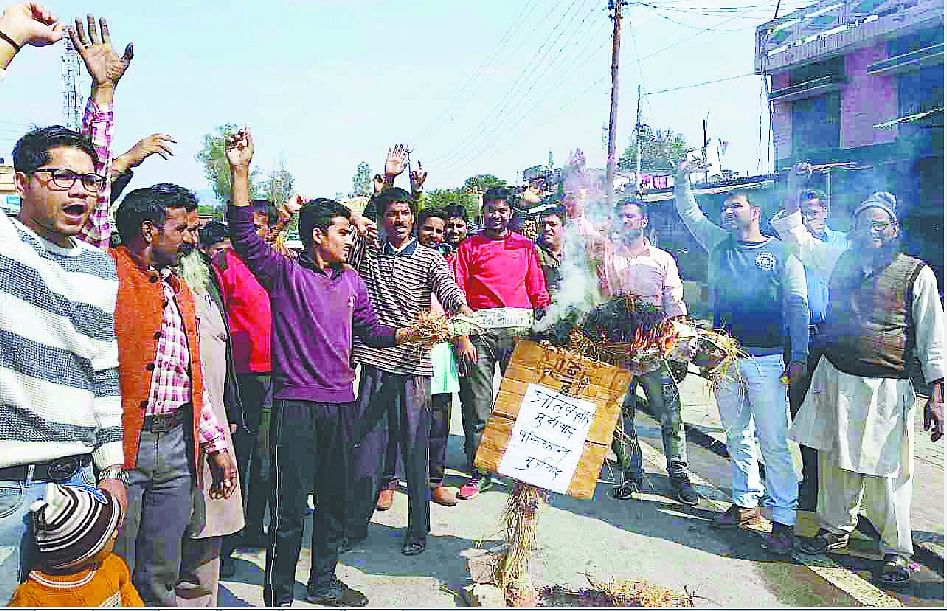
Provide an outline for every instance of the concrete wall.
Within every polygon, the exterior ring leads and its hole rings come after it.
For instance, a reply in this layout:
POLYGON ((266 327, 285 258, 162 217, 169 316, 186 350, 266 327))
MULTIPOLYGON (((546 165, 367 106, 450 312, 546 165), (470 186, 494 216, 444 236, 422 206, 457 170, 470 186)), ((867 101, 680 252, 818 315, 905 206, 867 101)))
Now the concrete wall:
MULTIPOLYGON (((773 102, 772 106, 771 121, 774 139, 775 159, 784 159, 790 157, 792 152, 792 102, 773 102)), ((790 86, 790 71, 786 70, 772 75, 772 90, 779 90, 790 86)))
POLYGON ((872 46, 856 50, 845 56, 845 71, 849 82, 841 91, 841 111, 840 144, 841 148, 850 148, 894 142, 898 135, 898 129, 877 130, 872 126, 898 117, 898 95, 897 82, 895 76, 872 76, 867 74, 867 67, 875 62, 887 59, 887 44, 883 41, 872 46))

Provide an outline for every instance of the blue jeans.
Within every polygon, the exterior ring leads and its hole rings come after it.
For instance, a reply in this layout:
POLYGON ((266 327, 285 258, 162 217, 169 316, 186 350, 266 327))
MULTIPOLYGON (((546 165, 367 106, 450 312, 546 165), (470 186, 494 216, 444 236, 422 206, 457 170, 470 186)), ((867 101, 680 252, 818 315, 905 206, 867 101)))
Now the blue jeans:
MULTIPOLYGON (((19 584, 23 582, 34 567, 37 554, 31 533, 31 522, 29 508, 32 503, 45 497, 45 493, 47 481, 34 481, 31 475, 24 480, 0 480, 0 605, 8 602, 19 584)), ((57 482, 65 485, 86 486, 95 486, 95 479, 91 462, 68 480, 57 482)))
POLYGON ((787 388, 780 380, 785 367, 782 354, 742 358, 733 364, 742 379, 734 379, 733 372, 728 375, 717 388, 716 396, 722 423, 726 430, 728 450, 732 466, 732 502, 744 508, 758 507, 764 491, 760 475, 759 460, 761 454, 766 467, 765 489, 772 512, 773 521, 794 526, 797 501, 798 483, 788 441, 789 418, 787 388))

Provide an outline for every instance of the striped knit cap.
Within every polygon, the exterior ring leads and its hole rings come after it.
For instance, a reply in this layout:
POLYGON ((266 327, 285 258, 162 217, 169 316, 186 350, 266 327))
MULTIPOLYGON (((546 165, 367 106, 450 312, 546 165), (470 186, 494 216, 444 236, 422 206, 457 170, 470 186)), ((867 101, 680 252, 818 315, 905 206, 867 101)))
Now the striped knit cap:
POLYGON ((885 211, 890 216, 892 221, 897 221, 896 209, 897 203, 895 196, 887 192, 880 191, 872 194, 864 201, 855 208, 852 214, 852 220, 856 217, 863 211, 868 208, 875 207, 885 211))
POLYGON ((107 492, 101 491, 106 500, 101 500, 89 490, 78 487, 49 483, 44 499, 35 502, 29 507, 33 517, 34 537, 40 553, 40 561, 45 568, 64 569, 80 565, 103 549, 117 528, 121 517, 121 508, 117 500, 107 492))

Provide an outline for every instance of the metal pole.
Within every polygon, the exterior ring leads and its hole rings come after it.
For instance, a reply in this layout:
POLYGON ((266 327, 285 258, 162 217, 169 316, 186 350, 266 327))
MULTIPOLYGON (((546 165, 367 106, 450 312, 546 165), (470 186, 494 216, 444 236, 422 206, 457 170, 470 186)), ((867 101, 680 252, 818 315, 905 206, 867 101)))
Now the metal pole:
POLYGON ((636 155, 636 186, 635 191, 637 196, 641 196, 641 132, 642 94, 641 85, 639 84, 637 89, 638 95, 635 131, 636 155))
POLYGON ((606 201, 610 211, 614 198, 614 180, 616 160, 615 155, 615 137, 618 100, 618 76, 620 41, 621 13, 622 5, 624 0, 616 0, 614 4, 612 43, 611 78, 611 100, 608 131, 606 178, 606 201))

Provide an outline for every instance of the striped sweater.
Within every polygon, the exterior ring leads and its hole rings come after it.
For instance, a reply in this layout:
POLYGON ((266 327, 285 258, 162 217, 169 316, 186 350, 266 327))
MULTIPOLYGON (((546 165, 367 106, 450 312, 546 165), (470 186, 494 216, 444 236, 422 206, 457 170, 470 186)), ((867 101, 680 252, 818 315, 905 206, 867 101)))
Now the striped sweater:
POLYGON ((43 462, 71 455, 91 453, 98 468, 123 463, 121 418, 122 410, 119 397, 117 345, 114 328, 114 312, 118 287, 115 265, 107 253, 76 239, 73 248, 61 248, 44 240, 17 221, 0 214, 0 467, 43 462))
MULTIPOLYGON (((432 292, 448 313, 453 314, 467 305, 464 295, 454 280, 449 267, 440 253, 413 240, 400 251, 394 251, 388 243, 379 249, 376 242, 357 241, 353 251, 352 262, 365 282, 375 313, 382 324, 398 328, 415 323, 421 310, 430 310, 432 292)), ((413 345, 403 345, 385 348, 372 348, 356 339, 353 349, 354 360, 390 373, 412 375, 433 376, 431 350, 413 345)))

